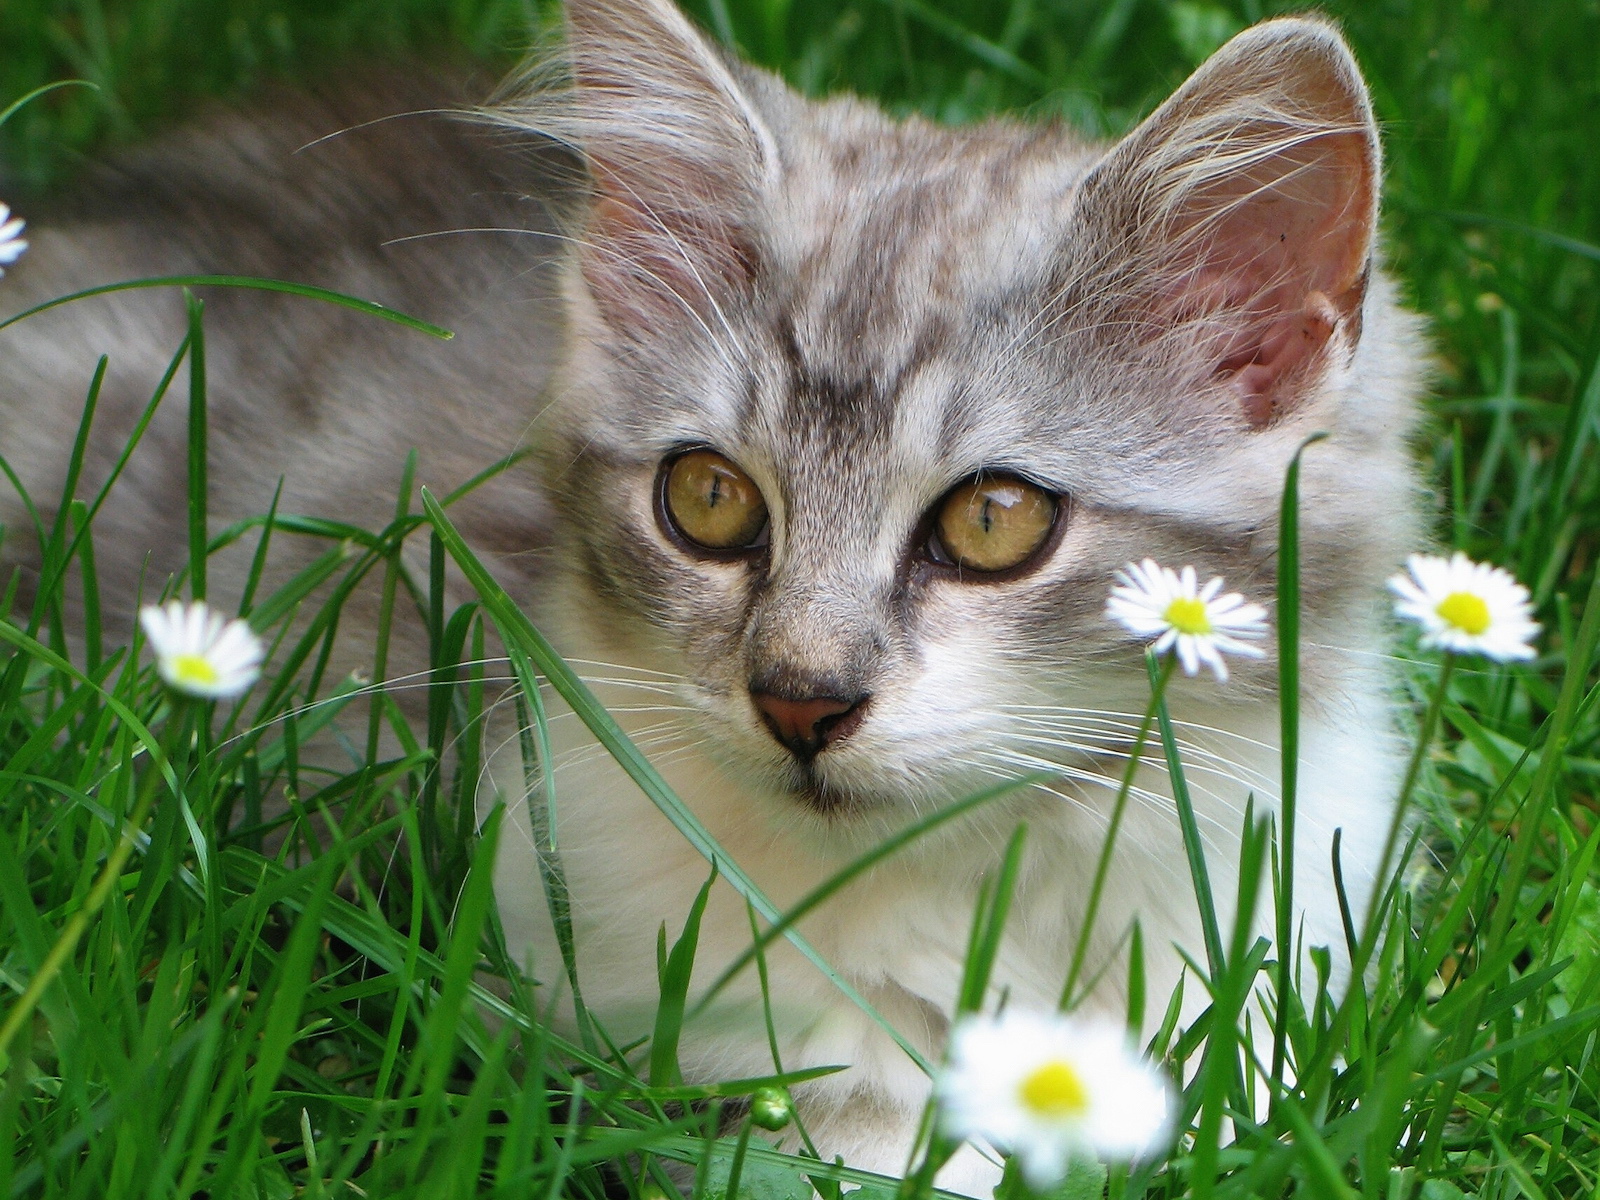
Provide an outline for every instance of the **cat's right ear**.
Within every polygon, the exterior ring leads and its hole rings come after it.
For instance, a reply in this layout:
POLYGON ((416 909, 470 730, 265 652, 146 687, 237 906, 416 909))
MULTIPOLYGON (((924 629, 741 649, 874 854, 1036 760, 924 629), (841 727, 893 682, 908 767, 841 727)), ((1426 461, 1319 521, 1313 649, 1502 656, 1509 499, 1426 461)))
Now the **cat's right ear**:
POLYGON ((1079 311, 1100 309, 1099 327, 1122 330, 1185 371, 1194 390, 1228 393, 1250 426, 1262 429, 1298 405, 1317 372, 1339 348, 1352 351, 1361 333, 1361 313, 1375 237, 1380 166, 1377 130, 1359 68, 1335 27, 1318 20, 1291 18, 1265 22, 1233 38, 1091 172, 1080 188, 1075 210, 1080 255, 1073 266, 1079 311))
POLYGON ((570 72, 569 132, 589 163, 593 186, 593 204, 580 257, 587 284, 608 321, 626 328, 649 328, 691 316, 708 321, 721 299, 750 280, 758 250, 753 217, 762 193, 777 178, 778 158, 772 136, 723 59, 668 0, 567 0, 567 54, 570 72))

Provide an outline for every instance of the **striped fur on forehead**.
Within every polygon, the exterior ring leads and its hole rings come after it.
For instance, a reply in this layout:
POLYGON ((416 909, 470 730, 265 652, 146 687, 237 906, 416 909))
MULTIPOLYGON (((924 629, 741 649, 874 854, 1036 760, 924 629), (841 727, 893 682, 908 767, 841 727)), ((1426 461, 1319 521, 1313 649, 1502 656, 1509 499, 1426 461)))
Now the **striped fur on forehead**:
POLYGON ((1059 128, 1035 128, 997 121, 972 129, 947 129, 917 119, 898 123, 852 100, 838 100, 815 106, 807 121, 788 129, 783 186, 772 198, 767 236, 767 278, 779 293, 798 356, 812 369, 894 381, 931 353, 954 345, 956 332, 984 322, 986 313, 1038 288, 1060 234, 1065 201, 1093 157, 1076 137, 1059 128))

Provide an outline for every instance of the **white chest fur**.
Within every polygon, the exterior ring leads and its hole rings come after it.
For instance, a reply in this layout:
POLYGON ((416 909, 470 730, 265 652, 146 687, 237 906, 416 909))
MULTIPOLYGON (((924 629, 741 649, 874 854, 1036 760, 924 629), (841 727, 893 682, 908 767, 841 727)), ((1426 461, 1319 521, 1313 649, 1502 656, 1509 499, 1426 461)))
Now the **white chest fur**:
MULTIPOLYGON (((1028 823, 1027 854, 992 987, 1018 1005, 1055 1007, 1081 929, 1113 788, 1079 784, 1071 792, 1036 789, 945 827, 857 878, 798 924, 800 933, 840 976, 927 1058, 936 1062, 959 987, 977 887, 997 866, 1012 827, 1028 823)), ((557 807, 554 843, 570 895, 577 965, 585 1004, 618 1044, 648 1035, 655 1014, 657 930, 674 940, 711 868, 569 713, 553 717, 557 807)), ((862 1008, 792 946, 779 941, 768 950, 769 1000, 783 1070, 834 1064, 850 1068, 802 1089, 803 1111, 823 1153, 872 1170, 901 1171, 929 1088, 926 1076, 862 1008)), ((1341 864, 1352 905, 1364 903, 1380 852, 1398 772, 1381 677, 1352 674, 1336 703, 1312 704, 1303 725, 1295 889, 1305 945, 1343 946, 1330 855, 1335 828, 1342 830, 1341 864)), ((1090 941, 1087 974, 1101 973, 1085 1007, 1119 1018, 1127 1012, 1125 936, 1138 920, 1145 949, 1146 1031, 1165 1008, 1184 968, 1178 949, 1205 961, 1194 892, 1163 767, 1141 767, 1090 941)), ((766 796, 753 795, 687 735, 680 735, 659 753, 661 772, 726 852, 780 910, 787 910, 850 863, 852 856, 799 835, 766 796)), ((1191 705, 1178 716, 1227 740, 1227 770, 1197 760, 1189 775, 1223 930, 1233 922, 1239 835, 1247 796, 1254 796, 1258 814, 1275 809, 1279 767, 1275 705, 1260 705, 1246 718, 1191 705)), ((479 807, 507 803, 495 881, 511 953, 548 989, 565 990, 562 960, 547 909, 535 835, 520 750, 501 730, 479 807)), ((736 976, 685 1028, 680 1054, 687 1077, 705 1082, 774 1072, 756 970, 736 976)), ((704 916, 690 994, 691 1006, 753 940, 747 903, 725 879, 716 882, 704 916)), ((946 1185, 979 1192, 993 1182, 993 1166, 971 1153, 943 1177, 946 1185)), ((618 713, 621 723, 644 742, 658 722, 650 713, 618 713)), ((1204 987, 1191 979, 1184 992, 1186 1021, 1209 1002, 1204 987)), ((1272 936, 1269 895, 1253 916, 1257 932, 1272 936)))

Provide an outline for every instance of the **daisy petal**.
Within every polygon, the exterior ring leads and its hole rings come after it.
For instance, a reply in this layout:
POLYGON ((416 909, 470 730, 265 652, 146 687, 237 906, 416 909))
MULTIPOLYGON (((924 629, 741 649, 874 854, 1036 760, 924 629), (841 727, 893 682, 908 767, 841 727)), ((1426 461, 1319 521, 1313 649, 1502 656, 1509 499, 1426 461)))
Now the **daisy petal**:
POLYGON ((997 1016, 974 1015, 961 1020, 951 1034, 949 1063, 934 1080, 941 1126, 953 1137, 990 1143, 1015 1156, 1030 1187, 1043 1193, 1059 1184, 1075 1159, 1134 1160, 1159 1150, 1169 1138, 1174 1107, 1170 1086, 1164 1075, 1136 1054, 1120 1026, 1084 1022, 1069 1017, 1010 1008, 997 1016))
MULTIPOLYGON (((12 218, 9 207, 0 202, 0 267, 14 263, 26 251, 29 243, 21 236, 26 224, 21 218, 12 218)), ((0 276, 5 273, 0 268, 0 276)))

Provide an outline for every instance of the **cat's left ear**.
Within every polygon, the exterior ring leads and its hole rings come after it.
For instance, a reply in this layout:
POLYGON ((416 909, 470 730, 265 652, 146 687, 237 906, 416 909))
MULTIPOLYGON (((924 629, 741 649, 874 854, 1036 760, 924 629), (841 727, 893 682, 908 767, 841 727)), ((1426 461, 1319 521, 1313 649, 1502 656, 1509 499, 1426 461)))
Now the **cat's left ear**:
POLYGON ((669 0, 567 0, 567 50, 571 73, 570 107, 563 122, 546 122, 565 132, 585 152, 593 178, 594 202, 581 257, 584 273, 603 312, 617 326, 649 330, 692 312, 707 320, 724 293, 748 284, 758 250, 752 219, 762 194, 778 175, 778 154, 772 136, 730 66, 669 0))
POLYGON ((1352 351, 1360 336, 1361 314, 1373 253, 1381 166, 1377 129, 1360 71, 1338 31, 1322 21, 1293 18, 1260 23, 1231 40, 1093 170, 1081 186, 1075 211, 1090 260, 1077 263, 1079 280, 1138 312, 1123 315, 1129 326, 1146 330, 1235 395, 1250 426, 1263 427, 1294 407, 1307 380, 1337 347, 1352 351))

